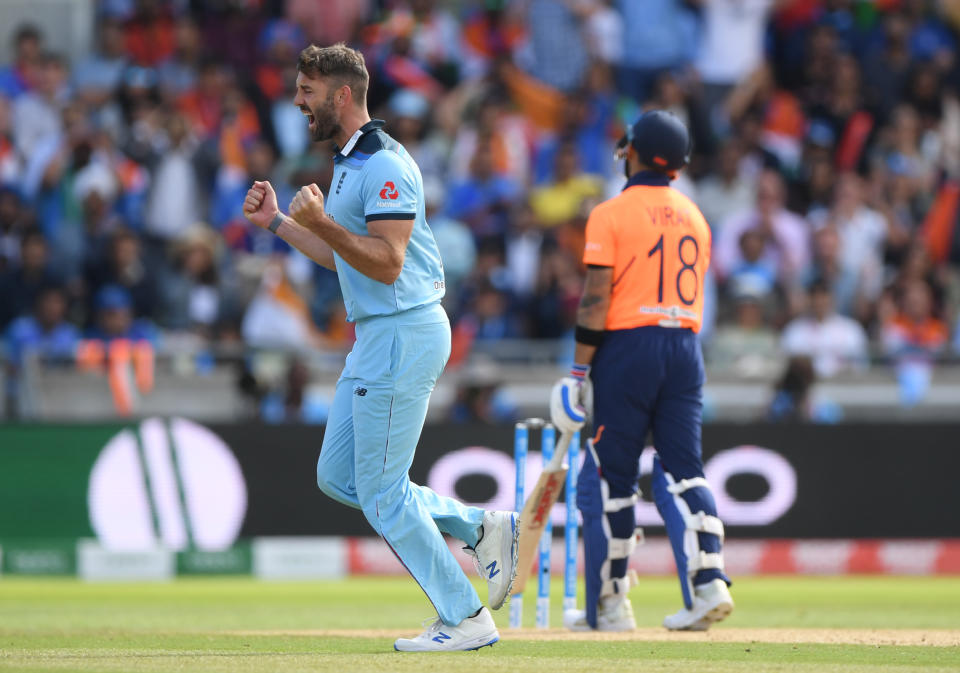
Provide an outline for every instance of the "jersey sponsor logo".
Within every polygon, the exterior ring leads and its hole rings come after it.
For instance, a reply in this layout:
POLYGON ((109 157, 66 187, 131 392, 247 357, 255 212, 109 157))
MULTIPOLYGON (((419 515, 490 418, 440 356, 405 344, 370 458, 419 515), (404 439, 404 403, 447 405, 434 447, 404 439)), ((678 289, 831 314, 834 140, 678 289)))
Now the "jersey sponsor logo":
POLYGON ((660 315, 675 319, 680 317, 694 319, 697 317, 697 313, 674 305, 675 306, 639 306, 638 313, 645 314, 660 315))
POLYGON ((357 387, 354 391, 354 394, 361 397, 365 396, 368 392, 366 388, 361 387, 357 387))
POLYGON ((602 251, 602 245, 597 242, 587 241, 585 245, 585 250, 602 251))
POLYGON ((386 181, 383 187, 379 193, 379 199, 386 199, 395 200, 399 197, 399 193, 395 185, 392 181, 386 181))

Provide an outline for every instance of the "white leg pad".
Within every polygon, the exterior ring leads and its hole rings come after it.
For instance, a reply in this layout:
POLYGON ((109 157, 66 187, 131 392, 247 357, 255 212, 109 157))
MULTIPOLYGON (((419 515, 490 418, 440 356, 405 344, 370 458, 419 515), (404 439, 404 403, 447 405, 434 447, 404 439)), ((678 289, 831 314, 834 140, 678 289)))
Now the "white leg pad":
POLYGON ((605 499, 604 504, 604 512, 607 513, 619 511, 631 507, 635 506, 639 498, 639 493, 623 498, 615 498, 605 499))
POLYGON ((703 477, 697 477, 689 479, 683 479, 679 481, 675 481, 667 487, 668 492, 677 495, 695 487, 699 487, 710 488, 707 480, 703 477))
POLYGON ((721 542, 724 540, 724 527, 722 522, 717 516, 707 515, 705 512, 701 511, 684 517, 687 530, 693 530, 715 535, 720 538, 721 542))
POLYGON ((632 588, 638 584, 638 578, 636 573, 633 569, 629 569, 625 577, 619 578, 605 579, 602 585, 600 596, 602 597, 625 594, 632 588))
POLYGON ((630 538, 610 538, 608 542, 608 559, 617 559, 628 558, 635 549, 638 544, 639 539, 642 539, 642 529, 638 529, 639 533, 635 532, 630 538))
POLYGON ((722 555, 718 553, 707 553, 700 550, 697 555, 688 557, 688 572, 692 574, 704 569, 715 569, 724 570, 724 564, 722 555))

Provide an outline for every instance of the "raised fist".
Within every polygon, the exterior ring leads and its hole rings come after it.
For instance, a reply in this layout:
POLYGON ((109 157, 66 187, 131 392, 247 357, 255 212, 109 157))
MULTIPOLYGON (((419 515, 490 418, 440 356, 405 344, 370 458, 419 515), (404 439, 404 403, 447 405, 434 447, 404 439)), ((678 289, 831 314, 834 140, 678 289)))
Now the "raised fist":
POLYGON ((275 192, 269 181, 255 181, 247 193, 244 203, 243 211, 246 218, 260 228, 267 229, 279 211, 275 192))

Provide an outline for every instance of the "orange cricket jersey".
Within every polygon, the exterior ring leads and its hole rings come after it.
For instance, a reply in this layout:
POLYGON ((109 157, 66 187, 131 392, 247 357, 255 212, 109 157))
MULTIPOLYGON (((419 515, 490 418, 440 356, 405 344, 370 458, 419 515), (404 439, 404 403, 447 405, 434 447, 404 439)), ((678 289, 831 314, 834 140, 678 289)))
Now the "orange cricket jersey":
POLYGON ((643 172, 632 177, 622 193, 594 208, 587 222, 584 263, 613 267, 611 299, 605 326, 608 331, 655 325, 671 327, 687 327, 699 333, 703 311, 703 283, 710 259, 711 231, 696 205, 681 193, 671 188, 665 176, 643 172))

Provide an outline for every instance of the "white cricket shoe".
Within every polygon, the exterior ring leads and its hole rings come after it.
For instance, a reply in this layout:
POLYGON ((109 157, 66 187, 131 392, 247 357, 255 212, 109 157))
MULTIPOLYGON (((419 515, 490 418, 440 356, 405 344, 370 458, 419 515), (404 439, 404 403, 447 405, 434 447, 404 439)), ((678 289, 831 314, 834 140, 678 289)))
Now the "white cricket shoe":
POLYGON ((474 650, 496 643, 499 639, 499 634, 489 612, 484 606, 476 616, 464 619, 460 624, 452 627, 446 625, 438 618, 432 621, 423 633, 412 639, 397 639, 394 644, 395 650, 405 652, 436 652, 474 650))
MULTIPOLYGON (((597 631, 627 631, 637 628, 631 603, 627 597, 620 595, 602 597, 598 606, 597 621, 597 631)), ((563 622, 565 627, 574 631, 588 631, 593 630, 587 622, 585 610, 574 609, 564 611, 563 622)))
POLYGON ((665 617, 662 625, 670 630, 706 631, 713 623, 721 621, 731 614, 734 607, 734 603, 726 583, 720 579, 716 579, 708 583, 696 586, 694 590, 693 608, 689 610, 685 608, 672 615, 665 617))
POLYGON ((477 571, 488 583, 488 603, 491 609, 500 609, 508 597, 517 573, 518 557, 519 518, 516 512, 502 511, 498 512, 485 512, 482 525, 483 535, 473 551, 477 571))

